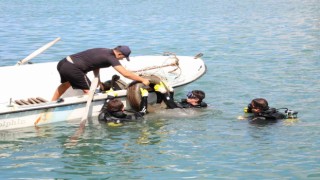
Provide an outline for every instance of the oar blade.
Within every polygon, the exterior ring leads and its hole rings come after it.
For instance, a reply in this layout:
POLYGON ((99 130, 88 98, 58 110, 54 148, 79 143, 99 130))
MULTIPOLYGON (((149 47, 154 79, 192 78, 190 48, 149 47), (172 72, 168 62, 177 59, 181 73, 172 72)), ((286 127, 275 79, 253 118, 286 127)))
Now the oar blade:
POLYGON ((16 66, 25 64, 26 63, 32 59, 33 58, 40 54, 53 45, 61 39, 59 36, 58 38, 57 38, 54 40, 48 43, 35 51, 25 58, 17 62, 16 66))

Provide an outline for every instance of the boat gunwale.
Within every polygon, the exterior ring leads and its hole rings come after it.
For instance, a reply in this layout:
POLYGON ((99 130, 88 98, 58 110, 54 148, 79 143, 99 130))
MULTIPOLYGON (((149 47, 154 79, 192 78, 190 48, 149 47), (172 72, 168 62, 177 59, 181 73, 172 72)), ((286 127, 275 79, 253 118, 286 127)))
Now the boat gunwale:
MULTIPOLYGON (((24 112, 42 109, 47 109, 66 106, 77 104, 87 103, 86 97, 88 96, 83 96, 81 97, 77 97, 81 99, 77 100, 72 100, 72 98, 78 98, 76 97, 70 97, 70 101, 58 102, 49 102, 41 104, 35 104, 19 106, 15 107, 18 108, 13 110, 8 110, 0 112, 0 115, 11 114, 24 112)), ((103 93, 97 93, 94 97, 93 102, 98 101, 104 100, 106 99, 108 95, 103 93)), ((124 97, 127 95, 120 95, 116 97, 124 97)), ((68 98, 63 98, 64 100, 68 100, 68 98)), ((13 105, 12 108, 15 108, 13 105)), ((125 90, 121 90, 119 91, 123 91, 125 90)), ((7 107, 10 108, 10 106, 7 107)))

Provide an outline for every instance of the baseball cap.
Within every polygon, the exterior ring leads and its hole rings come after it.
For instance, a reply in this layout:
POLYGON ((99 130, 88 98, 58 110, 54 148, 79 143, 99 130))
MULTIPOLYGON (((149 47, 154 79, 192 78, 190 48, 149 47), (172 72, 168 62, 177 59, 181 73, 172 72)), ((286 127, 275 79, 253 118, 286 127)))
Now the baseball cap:
POLYGON ((130 61, 129 56, 131 52, 130 48, 129 47, 124 45, 119 45, 121 46, 117 46, 115 49, 119 51, 126 57, 127 61, 130 61))

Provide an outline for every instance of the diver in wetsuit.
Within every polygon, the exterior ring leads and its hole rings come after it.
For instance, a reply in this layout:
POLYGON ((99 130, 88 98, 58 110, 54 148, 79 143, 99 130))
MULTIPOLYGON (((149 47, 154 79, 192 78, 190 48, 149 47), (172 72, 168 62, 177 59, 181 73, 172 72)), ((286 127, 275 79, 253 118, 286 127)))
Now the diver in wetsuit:
POLYGON ((297 113, 299 112, 295 112, 291 110, 288 110, 288 108, 282 108, 278 109, 274 108, 270 108, 266 99, 262 98, 256 98, 251 101, 251 102, 244 110, 244 112, 248 113, 252 113, 252 115, 248 116, 249 120, 252 121, 275 121, 280 119, 293 118, 297 118, 297 113), (279 111, 281 109, 286 109, 284 113, 283 113, 279 111))
POLYGON ((124 112, 124 105, 121 101, 120 99, 114 98, 118 95, 113 90, 109 90, 107 98, 102 108, 98 117, 98 120, 104 122, 116 124, 120 124, 126 121, 133 121, 141 119, 143 119, 143 117, 146 113, 148 104, 148 92, 146 89, 140 88, 140 90, 142 98, 140 104, 140 111, 138 112, 134 112, 133 115, 129 115, 125 113, 124 112))
POLYGON ((181 101, 179 102, 174 101, 174 92, 173 88, 163 81, 159 82, 161 83, 155 85, 154 88, 157 94, 157 103, 161 103, 163 101, 166 105, 168 109, 181 108, 202 108, 207 107, 207 104, 202 100, 205 98, 205 94, 203 91, 199 90, 194 90, 188 93, 186 99, 181 99, 181 101))

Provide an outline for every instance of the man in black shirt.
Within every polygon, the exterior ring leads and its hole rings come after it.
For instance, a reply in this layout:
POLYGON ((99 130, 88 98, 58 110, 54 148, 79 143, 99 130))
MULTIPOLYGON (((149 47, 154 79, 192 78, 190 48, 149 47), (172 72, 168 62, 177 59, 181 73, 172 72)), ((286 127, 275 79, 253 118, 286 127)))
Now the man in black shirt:
POLYGON ((106 68, 111 66, 122 75, 127 78, 134 80, 139 81, 148 86, 150 84, 149 80, 141 77, 127 70, 123 67, 119 61, 125 58, 129 61, 129 56, 131 52, 130 48, 127 46, 118 46, 113 49, 101 48, 96 48, 83 51, 69 56, 63 59, 58 63, 57 68, 61 78, 61 83, 55 92, 52 98, 52 102, 56 100, 71 86, 75 89, 82 89, 86 95, 89 91, 91 83, 89 79, 86 75, 86 72, 93 71, 94 75, 98 76, 100 88, 103 90, 103 87, 99 75, 100 68, 106 68))

